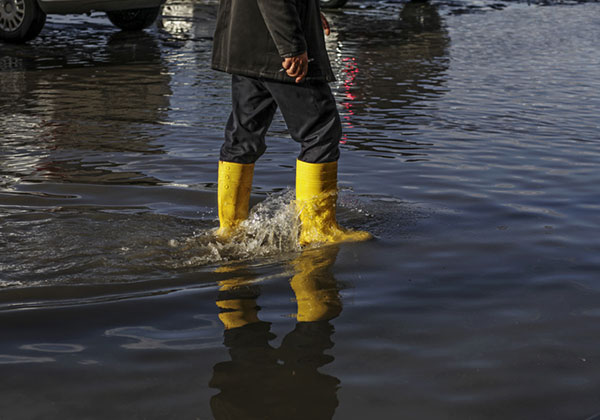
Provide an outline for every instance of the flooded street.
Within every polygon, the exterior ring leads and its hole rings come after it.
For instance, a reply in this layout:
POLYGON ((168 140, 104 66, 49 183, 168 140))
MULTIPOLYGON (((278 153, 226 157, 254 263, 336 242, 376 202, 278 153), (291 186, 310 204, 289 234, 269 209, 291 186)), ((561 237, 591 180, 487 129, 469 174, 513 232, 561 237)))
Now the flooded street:
POLYGON ((325 11, 333 29, 327 42, 337 81, 332 86, 344 125, 337 220, 344 226, 373 232, 375 241, 301 250, 292 206, 298 150, 278 113, 267 137, 268 151, 256 164, 251 200, 253 208, 243 239, 228 243, 216 242, 211 233, 217 226, 217 164, 230 104, 230 76, 209 69, 217 1, 169 1, 157 25, 141 33, 119 32, 103 15, 50 17, 40 37, 25 45, 0 45, 0 419, 393 419, 600 419, 600 170, 600 46, 600 3, 541 5, 521 3, 351 1, 345 9, 325 11))

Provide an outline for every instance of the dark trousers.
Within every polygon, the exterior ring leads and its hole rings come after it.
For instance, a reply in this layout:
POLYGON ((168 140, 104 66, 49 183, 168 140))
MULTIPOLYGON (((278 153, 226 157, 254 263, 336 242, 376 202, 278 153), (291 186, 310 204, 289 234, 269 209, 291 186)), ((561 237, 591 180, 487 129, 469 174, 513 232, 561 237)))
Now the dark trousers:
POLYGON ((342 133, 340 119, 332 93, 327 82, 308 81, 298 84, 294 84, 242 76, 232 75, 232 111, 227 124, 225 134, 225 141, 221 149, 220 158, 223 161, 246 164, 255 162, 266 151, 265 136, 278 106, 281 111, 291 136, 296 141, 300 143, 302 149, 297 159, 309 163, 324 163, 337 161, 339 157, 339 143, 342 133))

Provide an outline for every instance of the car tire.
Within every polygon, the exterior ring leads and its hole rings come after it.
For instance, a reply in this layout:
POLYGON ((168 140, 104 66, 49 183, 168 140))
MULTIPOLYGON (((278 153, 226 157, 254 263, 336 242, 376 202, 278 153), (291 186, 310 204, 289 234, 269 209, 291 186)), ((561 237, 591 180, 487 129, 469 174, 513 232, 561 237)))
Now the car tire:
POLYGON ((10 0, 6 1, 0 1, 0 39, 7 42, 20 43, 26 42, 37 37, 43 28, 46 20, 46 15, 40 8, 36 0, 10 0))
POLYGON ((108 18, 113 24, 123 30, 132 31, 141 30, 147 28, 153 24, 156 20, 161 11, 161 7, 156 7, 152 8, 133 9, 120 11, 112 11, 106 12, 108 18))
POLYGON ((320 3, 322 7, 327 8, 337 8, 342 7, 349 1, 347 0, 320 0, 320 3))

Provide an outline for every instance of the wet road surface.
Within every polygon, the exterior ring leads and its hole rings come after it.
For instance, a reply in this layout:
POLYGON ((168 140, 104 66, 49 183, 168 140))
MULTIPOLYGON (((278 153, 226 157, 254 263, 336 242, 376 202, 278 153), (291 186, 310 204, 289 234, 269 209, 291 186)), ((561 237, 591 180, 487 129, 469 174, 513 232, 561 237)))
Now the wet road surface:
POLYGON ((600 410, 597 323, 599 315, 599 149, 600 67, 598 3, 539 5, 520 3, 351 2, 344 10, 326 11, 333 30, 327 44, 338 80, 333 86, 344 125, 340 179, 339 221, 344 225, 369 230, 377 236, 375 241, 301 251, 295 242, 291 203, 297 147, 278 116, 268 136, 268 151, 257 165, 252 194, 253 215, 243 242, 215 243, 210 233, 216 226, 216 167, 224 124, 229 112, 229 77, 208 68, 216 2, 169 1, 157 26, 141 33, 119 33, 104 16, 50 17, 41 37, 24 46, 0 44, 0 320, 1 419, 106 418, 379 418, 592 419, 600 410))

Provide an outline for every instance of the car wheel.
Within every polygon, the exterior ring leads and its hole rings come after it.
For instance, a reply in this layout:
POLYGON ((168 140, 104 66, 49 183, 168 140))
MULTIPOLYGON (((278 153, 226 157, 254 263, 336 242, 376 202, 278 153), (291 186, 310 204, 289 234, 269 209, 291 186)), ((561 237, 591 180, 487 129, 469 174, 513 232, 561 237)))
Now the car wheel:
POLYGON ((160 12, 161 8, 159 6, 154 8, 133 9, 120 11, 110 11, 106 13, 110 21, 116 26, 124 30, 141 30, 150 26, 154 23, 160 12))
POLYGON ((320 3, 322 7, 327 8, 336 8, 344 6, 348 1, 349 0, 320 0, 320 3))
POLYGON ((9 42, 19 43, 28 41, 35 38, 39 34, 43 28, 46 20, 46 15, 39 7, 37 0, 0 0, 0 39, 9 42))

